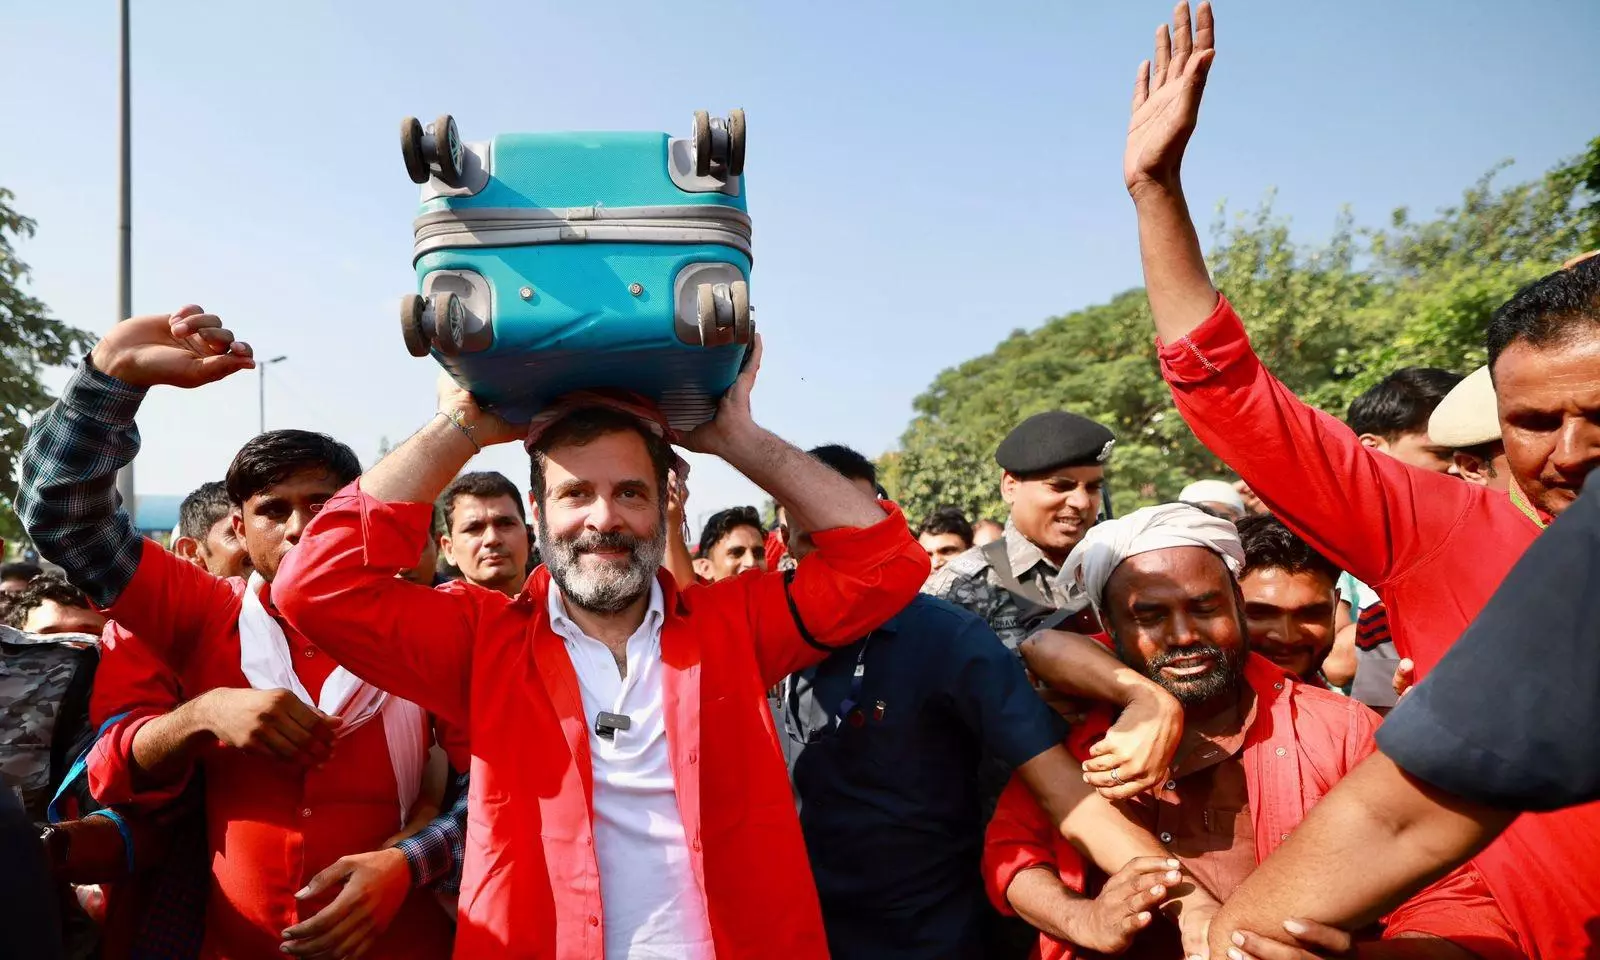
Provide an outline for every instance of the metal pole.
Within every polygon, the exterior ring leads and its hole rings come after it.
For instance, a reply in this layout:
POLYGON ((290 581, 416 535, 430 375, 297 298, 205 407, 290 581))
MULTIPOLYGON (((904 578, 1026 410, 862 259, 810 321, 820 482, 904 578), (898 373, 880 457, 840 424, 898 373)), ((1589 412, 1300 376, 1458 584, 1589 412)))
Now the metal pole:
MULTIPOLYGON (((118 238, 119 242, 118 321, 132 316, 131 291, 131 121, 129 0, 120 1, 120 161, 118 238)), ((124 509, 137 526, 137 507, 133 466, 131 462, 119 471, 116 484, 124 509)))
POLYGON ((265 374, 267 363, 262 363, 258 368, 258 378, 259 390, 258 405, 259 419, 258 434, 266 433, 265 420, 265 374))

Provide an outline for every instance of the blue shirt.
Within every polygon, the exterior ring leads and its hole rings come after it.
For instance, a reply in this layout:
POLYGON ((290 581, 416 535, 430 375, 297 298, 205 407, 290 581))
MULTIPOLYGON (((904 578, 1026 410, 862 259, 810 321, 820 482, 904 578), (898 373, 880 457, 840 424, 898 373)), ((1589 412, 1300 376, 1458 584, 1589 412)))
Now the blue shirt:
POLYGON ((1019 660, 978 616, 944 601, 921 594, 898 615, 861 642, 838 650, 817 666, 788 678, 782 690, 779 732, 799 800, 801 824, 819 892, 830 951, 835 959, 981 958, 980 922, 987 905, 979 870, 985 822, 980 767, 990 757, 1015 768, 1064 741, 1067 726, 1032 690, 1019 660))

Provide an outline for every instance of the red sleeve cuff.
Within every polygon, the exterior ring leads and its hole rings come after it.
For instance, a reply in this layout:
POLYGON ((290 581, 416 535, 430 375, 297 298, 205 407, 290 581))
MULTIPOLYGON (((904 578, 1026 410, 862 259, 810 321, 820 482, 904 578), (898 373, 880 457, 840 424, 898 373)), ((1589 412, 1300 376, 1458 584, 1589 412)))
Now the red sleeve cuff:
POLYGON ((358 516, 363 543, 363 557, 366 567, 407 569, 415 565, 420 558, 433 521, 434 507, 432 503, 388 502, 379 500, 362 491, 359 478, 328 500, 323 508, 322 516, 353 512, 358 516))
POLYGON ((158 808, 176 800, 185 791, 193 774, 192 764, 175 783, 153 788, 137 789, 134 784, 133 742, 141 727, 163 714, 152 711, 135 711, 106 729, 92 747, 87 764, 88 783, 91 795, 103 805, 148 808, 158 808))
POLYGON ((1219 293, 1216 307, 1204 321, 1186 336, 1170 344, 1165 344, 1158 337, 1156 344, 1163 377, 1173 386, 1200 384, 1219 376, 1231 366, 1255 360, 1245 328, 1226 297, 1219 293))

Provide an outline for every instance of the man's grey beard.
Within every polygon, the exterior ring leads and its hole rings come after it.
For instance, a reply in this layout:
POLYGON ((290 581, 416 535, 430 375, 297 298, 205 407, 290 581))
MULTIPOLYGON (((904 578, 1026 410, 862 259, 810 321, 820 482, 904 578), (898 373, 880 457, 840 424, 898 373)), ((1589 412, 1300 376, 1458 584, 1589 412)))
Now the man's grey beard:
POLYGON ((543 560, 566 600, 587 611, 602 614, 617 613, 648 593, 664 558, 666 546, 665 525, 659 525, 655 537, 645 539, 621 532, 601 533, 586 531, 575 538, 564 540, 552 538, 542 512, 538 519, 538 537, 543 560), (630 551, 628 567, 619 572, 606 568, 596 571, 585 570, 580 560, 584 553, 597 549, 630 551))

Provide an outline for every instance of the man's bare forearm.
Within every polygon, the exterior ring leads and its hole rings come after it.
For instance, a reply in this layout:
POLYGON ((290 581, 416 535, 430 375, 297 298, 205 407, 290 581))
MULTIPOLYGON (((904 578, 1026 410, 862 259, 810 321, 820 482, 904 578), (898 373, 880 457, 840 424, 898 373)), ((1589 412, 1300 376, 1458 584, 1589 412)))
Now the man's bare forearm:
POLYGON ((362 491, 375 499, 388 502, 425 503, 434 501, 477 451, 472 440, 458 426, 442 415, 438 415, 361 477, 362 491))
POLYGON ((1048 936, 1067 942, 1074 942, 1072 930, 1092 906, 1092 901, 1068 889, 1051 868, 1036 866, 1020 871, 1012 880, 1006 891, 1006 899, 1017 915, 1048 936))
POLYGON ((1020 644, 1019 651, 1032 673, 1058 692, 1074 697, 1125 706, 1141 696, 1154 696, 1164 693, 1159 686, 1135 670, 1125 665, 1102 645, 1089 637, 1058 631, 1045 631, 1029 637, 1020 644))
POLYGON ((750 424, 716 452, 727 462, 781 504, 798 525, 807 530, 820 531, 849 527, 864 528, 882 521, 886 515, 875 501, 834 470, 764 428, 750 424))
POLYGON ((1280 849, 1265 861, 1234 894, 1212 928, 1212 949, 1226 949, 1228 937, 1236 928, 1273 936, 1286 918, 1301 918, 1348 929, 1371 921, 1418 889, 1470 858, 1514 819, 1514 814, 1452 798, 1407 775, 1379 752, 1366 759, 1317 805, 1280 849), (1363 865, 1360 871, 1347 868, 1356 861, 1363 865), (1384 850, 1383 857, 1370 856, 1372 850, 1384 850))
POLYGON ((135 786, 142 789, 163 786, 179 781, 193 764, 201 749, 216 739, 211 729, 207 709, 209 705, 206 695, 201 695, 146 723, 136 732, 132 746, 133 769, 135 786))
POLYGON ((1166 184, 1147 183, 1134 193, 1146 290, 1158 334, 1164 343, 1173 343, 1186 336, 1211 314, 1217 303, 1217 292, 1211 282, 1199 241, 1180 183, 1176 179, 1166 184))

